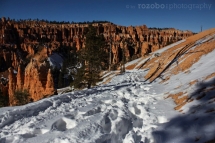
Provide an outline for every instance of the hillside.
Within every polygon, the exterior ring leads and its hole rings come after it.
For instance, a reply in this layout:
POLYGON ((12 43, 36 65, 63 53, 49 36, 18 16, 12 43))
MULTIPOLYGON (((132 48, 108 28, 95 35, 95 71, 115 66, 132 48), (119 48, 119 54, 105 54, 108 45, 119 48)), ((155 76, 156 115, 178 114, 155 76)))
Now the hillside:
MULTIPOLYGON (((85 48, 86 40, 86 34, 88 30, 89 24, 91 24, 95 27, 97 35, 103 35, 105 42, 105 48, 109 47, 107 51, 112 56, 108 59, 105 59, 110 66, 111 69, 115 70, 123 62, 122 57, 125 57, 127 62, 147 55, 170 44, 186 38, 194 34, 190 31, 184 31, 172 28, 159 29, 155 28, 148 29, 146 25, 136 26, 129 26, 129 27, 118 25, 105 21, 96 21, 85 23, 74 23, 39 20, 38 19, 34 20, 15 20, 3 17, 0 20, 0 91, 9 99, 5 106, 12 106, 17 104, 14 100, 14 91, 21 90, 25 90, 29 92, 30 98, 33 101, 37 101, 43 98, 56 94, 56 89, 61 87, 60 81, 64 81, 63 87, 67 86, 71 83, 71 79, 59 78, 62 77, 68 77, 70 70, 62 76, 60 76, 60 72, 65 64, 65 61, 70 60, 70 64, 76 62, 70 58, 75 57, 77 52, 85 48), (48 72, 50 68, 52 72, 48 72), (48 77, 54 77, 52 79, 48 77)), ((67 68, 71 66, 67 64, 67 68)))
POLYGON ((215 29, 210 29, 177 42, 130 62, 126 64, 126 73, 119 74, 119 70, 108 72, 104 75, 104 80, 95 87, 91 89, 86 89, 57 95, 32 103, 22 106, 0 108, 0 142, 5 143, 13 142, 14 143, 22 142, 29 143, 36 143, 40 142, 45 143, 173 143, 213 143, 215 140, 215 82, 215 29))

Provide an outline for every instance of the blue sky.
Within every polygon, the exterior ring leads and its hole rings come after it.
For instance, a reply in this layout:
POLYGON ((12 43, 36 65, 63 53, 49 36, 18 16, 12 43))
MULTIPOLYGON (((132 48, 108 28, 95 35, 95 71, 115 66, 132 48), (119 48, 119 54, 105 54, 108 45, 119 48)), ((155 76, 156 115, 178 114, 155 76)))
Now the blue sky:
POLYGON ((215 27, 215 0, 166 0, 162 1, 146 0, 0 0, 0 17, 9 17, 13 19, 29 19, 27 18, 36 19, 43 19, 61 21, 72 21, 79 22, 97 20, 105 20, 113 22, 113 23, 125 26, 134 26, 146 24, 149 27, 172 27, 183 30, 190 30, 195 32, 199 32, 202 24, 203 30, 215 27))

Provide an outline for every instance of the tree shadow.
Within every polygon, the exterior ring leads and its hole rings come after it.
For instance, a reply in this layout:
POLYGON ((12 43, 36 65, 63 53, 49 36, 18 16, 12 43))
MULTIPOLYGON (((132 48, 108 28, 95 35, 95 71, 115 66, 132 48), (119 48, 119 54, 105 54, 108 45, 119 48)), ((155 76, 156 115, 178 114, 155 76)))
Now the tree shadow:
POLYGON ((205 82, 200 82, 196 84, 197 88, 190 96, 190 98, 194 100, 186 106, 189 108, 187 112, 180 115, 174 118, 173 118, 168 122, 162 125, 155 130, 152 134, 157 143, 168 143, 172 142, 177 143, 203 143, 208 141, 213 141, 211 142, 209 143, 214 143, 213 139, 215 139, 215 78, 205 82))

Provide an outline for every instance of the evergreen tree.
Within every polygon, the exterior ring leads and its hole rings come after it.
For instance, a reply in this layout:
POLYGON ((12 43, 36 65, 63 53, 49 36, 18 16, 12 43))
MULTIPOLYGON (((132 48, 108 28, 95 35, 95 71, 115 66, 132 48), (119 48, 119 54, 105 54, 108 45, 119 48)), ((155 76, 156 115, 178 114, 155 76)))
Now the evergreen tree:
POLYGON ((6 97, 7 96, 4 96, 0 88, 0 107, 3 107, 8 105, 8 101, 6 97))
POLYGON ((1 91, 1 88, 0 91, 0 107, 4 107, 4 99, 3 95, 1 91))
POLYGON ((62 88, 63 86, 63 75, 62 71, 60 71, 58 81, 58 88, 62 88))
POLYGON ((63 64, 61 66, 60 70, 58 69, 59 73, 58 71, 57 78, 57 88, 62 88, 69 85, 73 80, 73 74, 70 70, 74 68, 77 63, 77 59, 76 48, 74 47, 69 46, 65 46, 61 45, 61 47, 60 47, 58 52, 62 54, 64 58, 63 64))
POLYGON ((52 73, 54 81, 54 86, 57 90, 58 86, 58 80, 60 72, 58 68, 55 66, 56 67, 52 68, 52 73))
POLYGON ((74 86, 74 88, 76 88, 81 89, 85 87, 86 83, 86 81, 84 81, 84 77, 83 79, 85 72, 85 66, 83 65, 82 67, 78 69, 76 75, 74 75, 74 80, 75 81, 71 82, 70 86, 74 86))
POLYGON ((65 85, 64 80, 64 76, 66 73, 66 60, 64 60, 62 66, 60 70, 58 81, 58 88, 63 88, 65 85))
MULTIPOLYGON (((78 69, 78 73, 75 77, 75 81, 73 82, 77 82, 73 85, 79 84, 83 85, 84 83, 89 88, 91 88, 92 85, 96 85, 97 82, 101 80, 100 73, 103 70, 108 67, 108 50, 106 45, 104 36, 102 35, 96 35, 96 29, 91 25, 89 25, 86 35, 85 48, 81 49, 78 54, 78 58, 81 62, 82 63, 82 67, 78 69)), ((80 85, 75 86, 78 87, 80 87, 80 85)))
POLYGON ((16 105, 23 105, 28 103, 31 102, 32 98, 31 100, 30 95, 28 91, 26 90, 21 91, 23 90, 16 90, 14 93, 14 98, 16 105))

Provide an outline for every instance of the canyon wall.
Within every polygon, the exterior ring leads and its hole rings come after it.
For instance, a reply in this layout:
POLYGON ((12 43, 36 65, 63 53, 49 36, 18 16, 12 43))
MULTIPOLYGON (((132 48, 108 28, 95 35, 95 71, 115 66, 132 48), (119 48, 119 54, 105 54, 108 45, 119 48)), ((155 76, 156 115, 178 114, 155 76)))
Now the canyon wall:
MULTIPOLYGON (((55 49, 59 48, 61 46, 70 46, 74 47, 78 50, 84 47, 84 32, 88 24, 52 24, 40 21, 23 21, 19 22, 10 20, 6 20, 6 18, 2 18, 0 25, 0 44, 3 44, 14 49, 18 48, 30 55, 34 55, 37 49, 37 45, 40 43, 44 43, 51 49, 50 52, 55 49)), ((97 34, 103 34, 106 40, 112 43, 112 63, 115 64, 119 62, 121 56, 119 50, 124 47, 127 52, 128 50, 127 58, 135 55, 142 56, 146 55, 151 52, 155 51, 167 45, 188 37, 194 34, 189 31, 183 31, 172 28, 167 29, 148 29, 146 25, 138 26, 128 26, 130 27, 121 26, 110 23, 93 23, 97 30, 97 34), (129 39, 133 44, 132 46, 130 45, 127 46, 119 43, 124 39, 129 39)), ((4 54, 8 65, 17 66, 17 62, 20 60, 14 55, 10 53, 11 57, 6 56, 8 53, 0 53, 4 54), (11 61, 8 59, 15 59, 11 61)))

